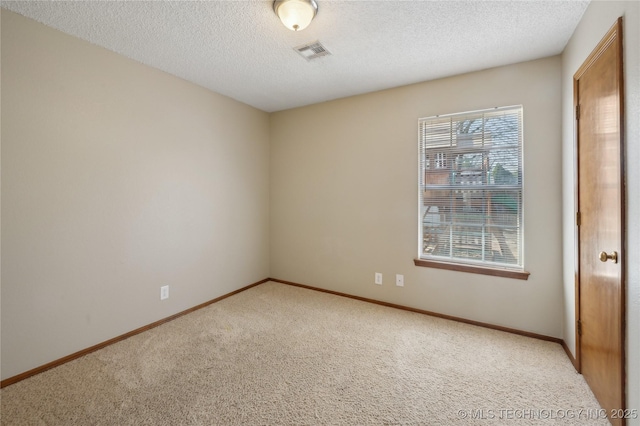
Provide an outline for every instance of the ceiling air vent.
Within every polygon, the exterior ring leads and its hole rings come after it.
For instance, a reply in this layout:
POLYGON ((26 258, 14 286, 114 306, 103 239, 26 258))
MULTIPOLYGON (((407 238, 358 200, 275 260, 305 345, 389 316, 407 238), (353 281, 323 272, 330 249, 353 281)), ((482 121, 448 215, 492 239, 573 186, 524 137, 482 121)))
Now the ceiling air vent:
POLYGON ((317 58, 332 54, 318 41, 300 46, 294 48, 299 54, 309 61, 317 58))

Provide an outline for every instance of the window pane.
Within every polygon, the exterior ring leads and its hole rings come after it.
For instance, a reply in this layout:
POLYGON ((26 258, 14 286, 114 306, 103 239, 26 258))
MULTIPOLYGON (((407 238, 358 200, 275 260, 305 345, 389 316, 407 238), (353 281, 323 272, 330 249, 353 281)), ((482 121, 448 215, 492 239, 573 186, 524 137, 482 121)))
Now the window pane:
POLYGON ((448 116, 423 119, 419 120, 420 138, 420 214, 421 258, 460 263, 483 264, 521 269, 523 264, 522 255, 522 132, 521 106, 448 116))

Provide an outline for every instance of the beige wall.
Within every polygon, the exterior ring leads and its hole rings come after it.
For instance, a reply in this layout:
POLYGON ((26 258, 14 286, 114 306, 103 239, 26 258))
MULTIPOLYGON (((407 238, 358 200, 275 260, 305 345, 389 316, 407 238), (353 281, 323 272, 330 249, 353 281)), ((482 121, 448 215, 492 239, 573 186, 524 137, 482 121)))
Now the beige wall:
POLYGON ((271 114, 271 252, 271 277, 398 304, 556 337, 562 334, 561 183, 561 59, 557 56, 550 58, 463 75, 271 114), (532 274, 528 281, 499 278, 413 266, 418 251, 417 152, 417 121, 419 117, 518 104, 524 106, 525 194, 525 267, 532 274), (394 285, 395 274, 405 275, 405 286, 401 288, 394 285), (383 272, 384 282, 381 287, 374 284, 374 272, 383 272))
POLYGON ((269 276, 268 237, 268 114, 11 13, 2 11, 2 379, 7 378, 196 305, 269 276), (170 298, 162 303, 158 296, 162 285, 170 285, 170 298))
MULTIPOLYGON (((638 260, 640 256, 640 174, 640 90, 640 2, 592 1, 563 53, 563 172, 564 300, 564 339, 575 355, 574 229, 574 156, 573 75, 619 16, 623 16, 623 34, 626 95, 625 99, 627 191, 627 356, 627 408, 640 410, 640 273, 638 260)), ((640 419, 629 420, 628 425, 640 425, 640 419)))

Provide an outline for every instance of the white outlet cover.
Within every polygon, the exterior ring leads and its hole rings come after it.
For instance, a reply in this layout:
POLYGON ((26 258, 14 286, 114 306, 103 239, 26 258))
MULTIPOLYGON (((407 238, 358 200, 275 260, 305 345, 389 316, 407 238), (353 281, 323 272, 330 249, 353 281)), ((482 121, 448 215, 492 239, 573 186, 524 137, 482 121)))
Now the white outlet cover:
POLYGON ((404 276, 399 274, 397 274, 396 277, 396 286, 404 286, 404 276))
POLYGON ((169 298, 169 287, 168 285, 166 286, 162 286, 160 290, 160 300, 164 300, 168 298, 169 298))
POLYGON ((383 277, 382 278, 382 273, 375 273, 375 284, 382 285, 383 277))

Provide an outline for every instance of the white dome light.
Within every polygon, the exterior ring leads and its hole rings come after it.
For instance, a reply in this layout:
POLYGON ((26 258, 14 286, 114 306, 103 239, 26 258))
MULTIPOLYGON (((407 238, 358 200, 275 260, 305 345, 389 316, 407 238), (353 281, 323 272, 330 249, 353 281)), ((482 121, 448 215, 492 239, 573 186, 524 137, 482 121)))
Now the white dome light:
POLYGON ((273 6, 275 12, 286 27, 294 31, 299 31, 305 29, 311 22, 317 13, 318 7, 315 0, 275 0, 273 6))

